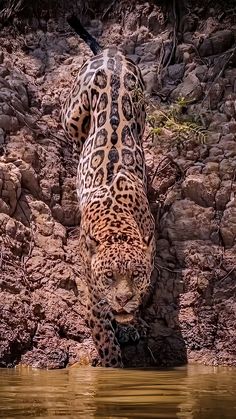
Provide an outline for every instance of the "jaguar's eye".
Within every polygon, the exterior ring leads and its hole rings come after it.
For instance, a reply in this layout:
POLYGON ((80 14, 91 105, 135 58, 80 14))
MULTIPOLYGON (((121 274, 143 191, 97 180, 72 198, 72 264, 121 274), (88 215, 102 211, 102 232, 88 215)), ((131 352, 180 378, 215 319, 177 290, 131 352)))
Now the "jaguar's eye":
POLYGON ((107 271, 105 274, 106 278, 112 280, 113 278, 113 272, 111 271, 107 271))
POLYGON ((136 271, 133 271, 132 277, 134 278, 132 279, 135 279, 139 277, 140 273, 138 270, 134 270, 136 271))

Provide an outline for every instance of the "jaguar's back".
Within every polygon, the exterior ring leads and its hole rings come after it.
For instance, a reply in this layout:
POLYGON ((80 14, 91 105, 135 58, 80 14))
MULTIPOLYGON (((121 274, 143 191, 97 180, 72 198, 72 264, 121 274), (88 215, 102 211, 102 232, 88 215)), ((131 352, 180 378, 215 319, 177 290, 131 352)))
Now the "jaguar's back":
POLYGON ((122 170, 136 174, 145 186, 146 180, 146 175, 141 141, 145 125, 145 108, 141 98, 144 86, 139 69, 116 48, 109 48, 87 61, 80 71, 70 96, 65 103, 63 123, 68 136, 77 142, 80 151, 84 143, 78 171, 79 183, 79 197, 81 204, 90 193, 102 185, 109 185, 112 181, 115 174, 122 170), (89 141, 85 140, 89 133, 89 141))

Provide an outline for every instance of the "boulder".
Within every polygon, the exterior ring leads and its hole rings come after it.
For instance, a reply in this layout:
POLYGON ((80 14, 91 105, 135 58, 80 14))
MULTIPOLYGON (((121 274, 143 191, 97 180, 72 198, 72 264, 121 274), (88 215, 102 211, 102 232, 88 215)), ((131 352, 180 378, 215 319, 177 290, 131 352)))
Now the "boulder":
POLYGON ((234 36, 233 31, 229 30, 230 29, 226 29, 224 30, 218 31, 214 33, 209 37, 202 40, 202 41, 198 47, 199 54, 203 57, 207 57, 207 56, 219 54, 225 51, 231 47, 234 41, 234 36))
POLYGON ((175 88, 171 94, 171 98, 174 100, 178 100, 177 99, 182 97, 183 98, 187 101, 196 101, 200 100, 203 94, 203 89, 199 80, 195 74, 194 73, 190 73, 183 81, 183 82, 178 85, 176 89, 175 88))
POLYGON ((200 174, 187 176, 187 177, 183 183, 182 186, 184 197, 188 198, 195 202, 195 203, 204 207, 215 207, 215 196, 220 184, 220 179, 217 174, 213 172, 208 175, 200 174))

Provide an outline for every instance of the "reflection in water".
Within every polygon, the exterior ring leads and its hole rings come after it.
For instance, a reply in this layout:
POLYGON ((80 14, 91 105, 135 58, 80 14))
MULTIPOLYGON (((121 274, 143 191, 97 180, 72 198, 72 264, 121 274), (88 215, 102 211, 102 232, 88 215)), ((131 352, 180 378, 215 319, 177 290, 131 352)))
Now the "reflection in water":
POLYGON ((81 368, 73 367, 68 369, 50 371, 34 370, 23 367, 10 370, 0 369, 0 418, 53 418, 57 417, 70 418, 104 418, 108 419, 125 418, 163 418, 212 419, 236 418, 236 369, 195 366, 189 366, 170 370, 159 371, 149 370, 116 370, 97 368, 81 368))

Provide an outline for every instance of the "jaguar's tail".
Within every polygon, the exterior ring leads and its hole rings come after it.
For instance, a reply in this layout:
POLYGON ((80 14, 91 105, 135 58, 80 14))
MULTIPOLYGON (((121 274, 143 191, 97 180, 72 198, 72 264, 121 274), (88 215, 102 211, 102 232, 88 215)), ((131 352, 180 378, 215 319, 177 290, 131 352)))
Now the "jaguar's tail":
POLYGON ((80 21, 75 15, 72 15, 67 18, 67 20, 68 24, 72 27, 77 34, 88 44, 95 56, 96 55, 103 50, 102 49, 102 48, 98 43, 87 31, 82 25, 80 21))

